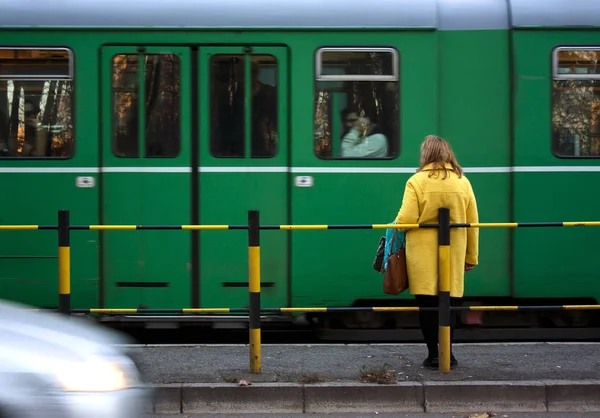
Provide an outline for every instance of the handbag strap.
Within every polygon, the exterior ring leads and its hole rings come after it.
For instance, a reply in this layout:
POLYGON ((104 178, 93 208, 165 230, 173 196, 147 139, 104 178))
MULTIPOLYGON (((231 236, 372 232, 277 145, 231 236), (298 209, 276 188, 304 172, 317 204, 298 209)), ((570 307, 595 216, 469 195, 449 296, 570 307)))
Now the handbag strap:
POLYGON ((395 228, 394 229, 393 237, 391 245, 390 250, 393 251, 394 245, 398 230, 399 229, 395 228))
MULTIPOLYGON (((398 230, 398 228, 394 228, 393 238, 392 240, 391 247, 391 251, 393 251, 394 245, 398 230)), ((406 234, 405 232, 403 239, 403 243, 402 248, 405 248, 406 246, 406 234)))

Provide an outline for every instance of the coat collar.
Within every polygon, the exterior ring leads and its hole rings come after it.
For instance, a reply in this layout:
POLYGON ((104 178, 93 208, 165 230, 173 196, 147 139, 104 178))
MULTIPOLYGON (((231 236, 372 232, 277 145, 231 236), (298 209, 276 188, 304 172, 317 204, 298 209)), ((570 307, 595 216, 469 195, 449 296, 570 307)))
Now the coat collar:
MULTIPOLYGON (((434 170, 433 163, 431 163, 426 165, 420 170, 423 171, 432 171, 434 170)), ((452 166, 448 163, 444 163, 444 168, 447 169, 451 170, 453 169, 452 166)))

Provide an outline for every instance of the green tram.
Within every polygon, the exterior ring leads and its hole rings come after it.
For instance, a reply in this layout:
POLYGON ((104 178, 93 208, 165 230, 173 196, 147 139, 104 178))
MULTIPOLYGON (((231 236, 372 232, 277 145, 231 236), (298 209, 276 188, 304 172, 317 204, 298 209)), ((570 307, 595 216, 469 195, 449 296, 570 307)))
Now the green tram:
MULTIPOLYGON (((261 224, 364 224, 392 222, 400 206, 405 183, 418 165, 419 145, 427 133, 448 138, 476 191, 481 222, 540 222, 600 220, 600 19, 600 2, 593 0, 373 0, 366 3, 337 0, 147 2, 143 0, 63 1, 1 1, 0 28, 0 224, 56 224, 58 209, 70 209, 72 225, 107 224, 247 224, 247 210, 259 209, 261 224), (369 116, 373 132, 385 136, 385 148, 348 148, 342 140, 353 116, 369 116)), ((76 231, 71 231, 71 308, 129 308, 248 307, 247 231, 76 231)), ((594 228, 481 229, 480 265, 467 275, 465 304, 564 304, 600 302, 598 262, 600 231, 594 228)), ((390 297, 382 293, 382 277, 371 268, 381 230, 267 231, 261 233, 262 307, 311 307, 413 305, 410 296, 390 297)), ((55 231, 3 231, 0 243, 0 297, 46 308, 57 307, 57 236, 55 231)), ((593 325, 594 312, 487 313, 473 321, 489 325, 540 327, 547 321, 560 326, 593 325)), ((409 327, 417 323, 415 314, 365 313, 314 316, 321 328, 374 329, 409 327)), ((239 324, 245 316, 128 316, 123 321, 186 321, 198 324, 239 324)), ((264 322, 293 322, 293 316, 266 315, 264 322)))

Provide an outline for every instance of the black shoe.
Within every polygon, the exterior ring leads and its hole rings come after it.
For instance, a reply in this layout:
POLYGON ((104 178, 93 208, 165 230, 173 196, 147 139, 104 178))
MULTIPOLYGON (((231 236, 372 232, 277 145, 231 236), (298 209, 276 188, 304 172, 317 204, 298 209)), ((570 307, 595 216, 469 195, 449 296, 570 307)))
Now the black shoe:
MULTIPOLYGON (((436 370, 440 369, 439 368, 439 358, 437 357, 429 357, 424 360, 423 365, 425 367, 429 369, 436 370)), ((451 355, 450 363, 450 367, 451 369, 455 368, 458 364, 458 362, 455 357, 451 355)))
POLYGON ((430 369, 435 370, 439 369, 439 358, 437 357, 429 357, 424 360, 423 365, 426 368, 430 369))
POLYGON ((458 362, 454 356, 455 355, 451 354, 450 365, 451 369, 455 368, 458 364, 458 362))

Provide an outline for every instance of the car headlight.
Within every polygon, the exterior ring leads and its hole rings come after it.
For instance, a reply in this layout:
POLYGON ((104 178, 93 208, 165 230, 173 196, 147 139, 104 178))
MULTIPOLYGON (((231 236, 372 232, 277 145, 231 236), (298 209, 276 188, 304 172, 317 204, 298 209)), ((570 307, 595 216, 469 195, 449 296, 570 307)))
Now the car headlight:
POLYGON ((126 372, 119 364, 113 361, 101 359, 67 362, 56 370, 58 380, 66 391, 83 392, 101 392, 122 390, 128 387, 128 380, 126 372))

